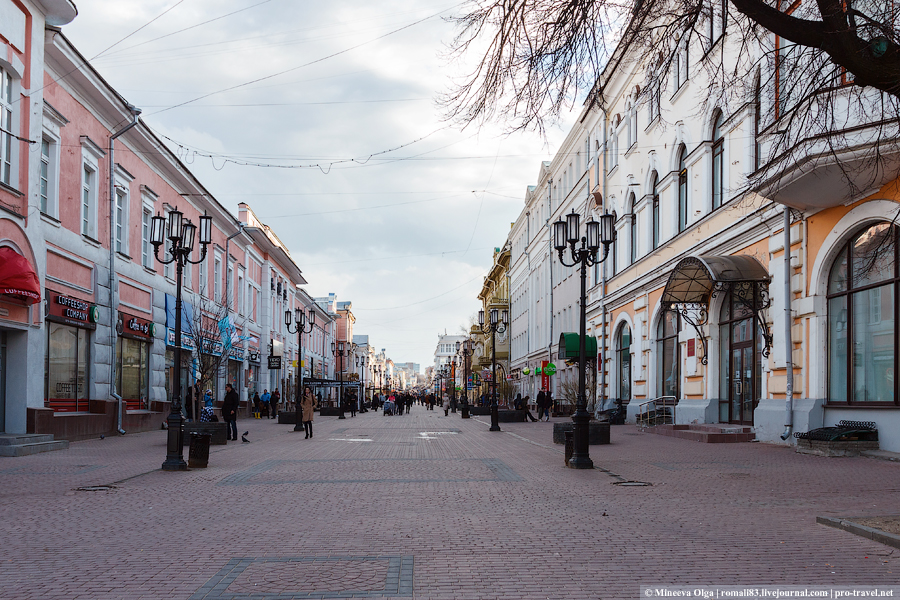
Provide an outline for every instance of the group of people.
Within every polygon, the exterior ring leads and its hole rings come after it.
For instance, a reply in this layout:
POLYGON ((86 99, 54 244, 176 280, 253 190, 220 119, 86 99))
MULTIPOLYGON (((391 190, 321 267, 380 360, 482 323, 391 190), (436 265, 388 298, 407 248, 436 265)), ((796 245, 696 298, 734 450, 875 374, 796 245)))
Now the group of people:
POLYGON ((537 395, 536 401, 538 416, 536 419, 530 412, 530 395, 523 398, 519 392, 514 401, 514 409, 518 411, 523 411, 525 415, 525 419, 534 422, 545 419, 549 422, 550 418, 550 409, 552 405, 552 397, 550 392, 543 389, 537 395))
POLYGON ((264 415, 268 418, 277 418, 277 409, 281 399, 278 389, 277 388, 270 394, 266 388, 261 396, 257 391, 253 398, 253 416, 258 419, 264 415))

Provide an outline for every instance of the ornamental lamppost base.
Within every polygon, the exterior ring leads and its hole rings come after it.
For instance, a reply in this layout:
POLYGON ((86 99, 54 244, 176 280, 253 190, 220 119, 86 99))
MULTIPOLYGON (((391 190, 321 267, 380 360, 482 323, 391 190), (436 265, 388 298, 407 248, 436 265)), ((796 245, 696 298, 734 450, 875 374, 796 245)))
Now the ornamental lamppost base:
POLYGON ((568 467, 575 469, 593 469, 593 463, 589 455, 589 423, 591 416, 586 410, 580 409, 572 417, 574 424, 573 438, 574 446, 574 451, 572 456, 568 462, 568 467))
POLYGON ((162 466, 162 470, 167 471, 183 471, 188 469, 187 464, 183 458, 183 435, 182 426, 183 420, 180 413, 173 410, 169 415, 167 419, 167 456, 162 466))
POLYGON ((498 407, 495 403, 491 407, 491 426, 488 431, 501 431, 499 424, 499 420, 498 407))

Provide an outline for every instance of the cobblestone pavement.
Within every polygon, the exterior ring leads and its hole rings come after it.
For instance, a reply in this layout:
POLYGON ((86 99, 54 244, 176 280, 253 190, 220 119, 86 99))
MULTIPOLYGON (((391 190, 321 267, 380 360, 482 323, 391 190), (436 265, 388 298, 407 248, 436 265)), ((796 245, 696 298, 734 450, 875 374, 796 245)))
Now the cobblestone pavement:
POLYGON ((763 444, 703 444, 638 432, 633 426, 612 427, 612 445, 590 447, 596 470, 578 471, 564 468, 562 447, 552 445, 551 423, 502 424, 503 432, 489 432, 487 417, 467 419, 416 406, 409 415, 388 417, 372 412, 345 419, 317 417, 312 440, 270 420, 240 420, 238 426, 253 442, 211 447, 210 468, 171 473, 158 470, 167 453, 165 431, 73 443, 68 450, 0 461, 0 599, 101 599, 268 600, 299 598, 574 599, 638 598, 640 585, 856 584, 890 586, 900 583, 900 551, 815 523, 815 517, 899 514, 900 464, 863 458, 827 458, 795 454, 791 449, 763 444))

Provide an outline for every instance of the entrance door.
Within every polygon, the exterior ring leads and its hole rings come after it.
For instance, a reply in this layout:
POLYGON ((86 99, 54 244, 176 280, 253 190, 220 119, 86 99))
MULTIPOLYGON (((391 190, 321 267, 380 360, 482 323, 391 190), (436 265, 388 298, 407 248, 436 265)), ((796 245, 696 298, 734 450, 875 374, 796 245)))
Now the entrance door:
POLYGON ((745 301, 741 302, 733 293, 729 293, 724 302, 720 315, 720 356, 721 374, 719 412, 719 422, 747 425, 753 425, 753 413, 757 405, 761 387, 761 355, 763 339, 751 303, 745 301))
POLYGON ((6 336, 6 332, 0 332, 0 433, 5 432, 5 424, 6 404, 5 400, 6 382, 7 345, 6 336))
POLYGON ((755 406, 756 391, 754 388, 753 365, 754 348, 751 339, 749 343, 736 344, 732 347, 731 376, 731 390, 729 423, 753 425, 753 410, 755 406))

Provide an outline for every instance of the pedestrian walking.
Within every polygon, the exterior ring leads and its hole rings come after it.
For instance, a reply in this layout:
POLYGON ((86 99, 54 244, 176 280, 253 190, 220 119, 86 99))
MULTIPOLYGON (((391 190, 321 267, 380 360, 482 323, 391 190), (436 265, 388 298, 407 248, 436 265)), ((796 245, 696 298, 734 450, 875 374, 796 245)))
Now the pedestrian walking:
POLYGON ((351 415, 351 417, 355 417, 357 411, 357 407, 358 401, 354 394, 350 393, 348 402, 351 415))
POLYGON ((269 416, 269 405, 271 396, 266 388, 261 397, 261 403, 262 413, 267 419, 269 416))
POLYGON ((442 399, 443 403, 442 403, 444 411, 445 411, 445 416, 449 416, 450 402, 448 394, 444 394, 442 399))
POLYGON ((308 386, 305 390, 301 403, 301 419, 306 435, 305 439, 310 439, 313 435, 312 425, 314 418, 314 411, 317 406, 316 398, 308 386))
POLYGON ((253 414, 254 418, 259 419, 261 418, 261 400, 258 392, 255 392, 253 398, 253 414))
POLYGON ((545 416, 548 422, 550 418, 549 412, 550 404, 550 398, 546 391, 542 387, 537 396, 538 416, 539 420, 543 420, 545 416))
POLYGON ((277 418, 277 408, 280 401, 280 394, 277 388, 276 388, 271 395, 270 400, 270 418, 277 418))
POLYGON ((222 412, 226 425, 227 439, 237 441, 238 437, 236 424, 237 412, 239 405, 239 396, 230 383, 226 385, 226 392, 222 407, 222 412))

